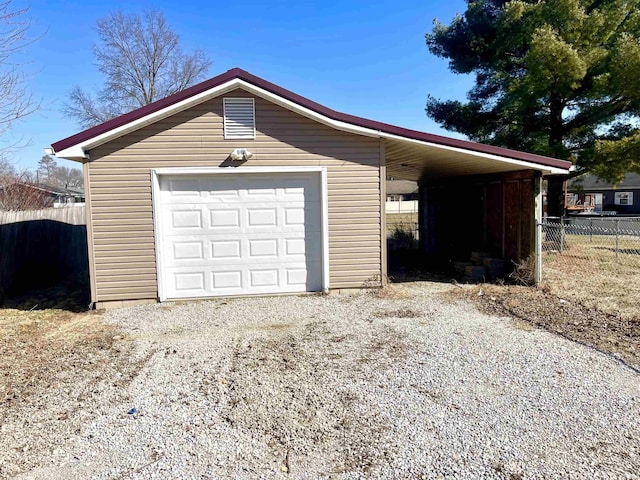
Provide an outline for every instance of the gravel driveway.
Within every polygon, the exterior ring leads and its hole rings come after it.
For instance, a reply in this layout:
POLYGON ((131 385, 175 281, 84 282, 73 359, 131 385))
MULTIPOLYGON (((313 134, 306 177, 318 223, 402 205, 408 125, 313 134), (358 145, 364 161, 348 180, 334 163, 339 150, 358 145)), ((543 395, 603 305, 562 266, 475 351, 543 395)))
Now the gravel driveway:
POLYGON ((436 285, 423 283, 397 287, 385 296, 375 294, 255 298, 144 306, 109 312, 104 318, 130 334, 118 343, 132 343, 135 354, 129 361, 141 364, 131 382, 106 399, 76 435, 59 441, 58 448, 38 461, 38 467, 17 478, 171 479, 214 478, 430 478, 640 478, 640 375, 612 358, 549 333, 509 319, 483 315, 468 303, 445 304, 438 298, 436 285))

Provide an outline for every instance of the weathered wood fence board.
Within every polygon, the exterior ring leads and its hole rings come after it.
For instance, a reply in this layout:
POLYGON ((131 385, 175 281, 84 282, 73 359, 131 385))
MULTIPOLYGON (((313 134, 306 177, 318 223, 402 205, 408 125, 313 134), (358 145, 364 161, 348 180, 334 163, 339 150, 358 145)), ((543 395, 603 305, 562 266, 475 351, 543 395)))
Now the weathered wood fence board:
POLYGON ((66 281, 88 281, 88 265, 87 242, 84 207, 65 208, 15 212, 0 211, 0 304, 3 298, 25 293, 32 289, 57 285, 66 281))
POLYGON ((37 210, 15 211, 4 211, 0 210, 0 225, 21 222, 36 220, 51 220, 74 225, 86 225, 85 206, 79 206, 77 207, 52 208, 37 210))

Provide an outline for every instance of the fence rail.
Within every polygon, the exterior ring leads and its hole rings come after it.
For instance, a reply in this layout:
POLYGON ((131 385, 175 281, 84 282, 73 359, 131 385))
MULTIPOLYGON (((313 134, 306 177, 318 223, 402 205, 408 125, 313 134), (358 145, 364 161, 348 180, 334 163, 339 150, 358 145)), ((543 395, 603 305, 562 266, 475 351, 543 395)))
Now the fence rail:
POLYGON ((413 200, 393 201, 387 200, 385 204, 385 210, 387 214, 406 213, 418 213, 418 200, 413 200))
POLYGON ((588 260, 594 265, 602 266, 606 264, 609 270, 619 267, 627 266, 640 268, 640 218, 587 218, 547 217, 542 225, 543 235, 542 249, 547 252, 559 254, 568 260, 578 258, 588 260))
POLYGON ((86 225, 85 206, 79 206, 77 207, 71 207, 51 208, 35 210, 15 211, 6 211, 0 210, 0 225, 22 222, 41 220, 50 220, 73 225, 86 225))

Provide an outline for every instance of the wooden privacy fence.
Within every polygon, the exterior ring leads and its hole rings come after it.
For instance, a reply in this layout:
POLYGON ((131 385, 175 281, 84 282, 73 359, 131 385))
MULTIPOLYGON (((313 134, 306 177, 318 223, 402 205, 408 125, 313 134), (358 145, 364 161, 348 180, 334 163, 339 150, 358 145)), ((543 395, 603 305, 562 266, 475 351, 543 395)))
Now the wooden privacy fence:
POLYGON ((52 208, 36 210, 14 211, 6 211, 0 210, 0 225, 39 220, 50 220, 64 223, 72 225, 86 225, 85 214, 85 206, 79 206, 61 208, 52 208))
POLYGON ((26 211, 0 211, 0 304, 4 298, 23 294, 33 289, 55 286, 68 281, 88 282, 88 256, 84 206, 63 208, 26 211))

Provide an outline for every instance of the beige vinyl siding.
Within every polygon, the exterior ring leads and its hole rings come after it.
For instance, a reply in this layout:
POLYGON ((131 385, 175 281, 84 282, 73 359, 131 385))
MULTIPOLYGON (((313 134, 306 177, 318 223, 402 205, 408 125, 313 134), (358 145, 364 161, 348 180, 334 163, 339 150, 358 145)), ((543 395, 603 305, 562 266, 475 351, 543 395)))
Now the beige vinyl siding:
MULTIPOLYGON (((330 288, 360 287, 381 274, 380 140, 338 131, 308 119, 255 96, 256 124, 256 138, 252 140, 227 140, 223 139, 222 97, 218 97, 91 150, 88 176, 90 181, 96 301, 104 301, 157 298, 157 287, 151 194, 151 169, 173 167, 215 167, 223 163, 234 148, 248 148, 254 155, 245 166, 326 166, 328 174, 329 250, 330 288)), ((236 90, 224 96, 251 96, 242 90, 236 90)))

